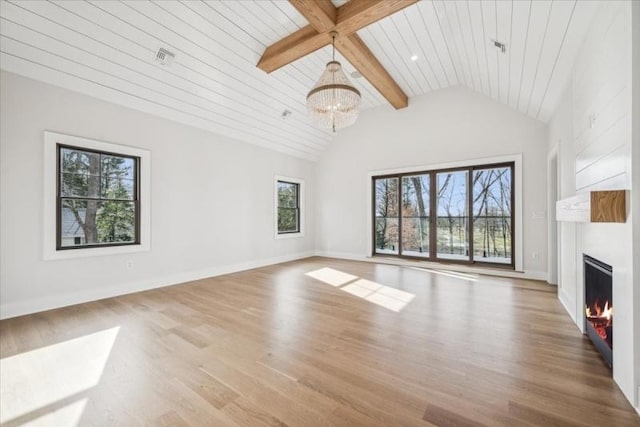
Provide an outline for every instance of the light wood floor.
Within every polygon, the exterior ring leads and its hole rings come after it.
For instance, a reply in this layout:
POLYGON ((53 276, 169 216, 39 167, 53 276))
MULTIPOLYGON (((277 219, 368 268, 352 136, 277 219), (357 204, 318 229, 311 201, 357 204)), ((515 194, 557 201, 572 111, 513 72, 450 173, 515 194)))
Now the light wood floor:
POLYGON ((494 278, 320 258, 302 260, 2 321, 0 325, 2 368, 2 416, 7 426, 34 421, 52 425, 76 423, 81 425, 308 426, 430 426, 640 426, 640 419, 612 380, 609 371, 557 301, 554 289, 540 282, 494 278))

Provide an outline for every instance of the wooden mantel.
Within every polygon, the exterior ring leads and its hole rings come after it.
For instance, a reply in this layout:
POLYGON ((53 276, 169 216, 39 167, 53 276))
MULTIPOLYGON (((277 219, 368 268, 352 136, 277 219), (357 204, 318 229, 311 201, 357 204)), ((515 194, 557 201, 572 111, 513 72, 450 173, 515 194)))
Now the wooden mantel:
POLYGON ((579 222, 609 222, 622 223, 626 222, 626 190, 605 190, 603 191, 594 191, 582 193, 570 198, 561 200, 556 203, 556 221, 579 222))

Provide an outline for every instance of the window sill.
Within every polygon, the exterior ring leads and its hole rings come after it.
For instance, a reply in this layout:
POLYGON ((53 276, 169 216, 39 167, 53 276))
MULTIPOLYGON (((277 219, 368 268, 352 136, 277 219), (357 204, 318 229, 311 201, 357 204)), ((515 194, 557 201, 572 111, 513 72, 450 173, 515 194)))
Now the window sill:
POLYGON ((44 260, 58 260, 82 258, 96 256, 115 255, 136 253, 149 251, 150 249, 149 245, 138 244, 136 245, 127 245, 103 247, 98 247, 71 249, 48 251, 44 254, 44 260))
POLYGON ((282 239, 301 238, 305 236, 304 232, 299 232, 297 233, 292 233, 276 234, 275 237, 276 240, 282 239))

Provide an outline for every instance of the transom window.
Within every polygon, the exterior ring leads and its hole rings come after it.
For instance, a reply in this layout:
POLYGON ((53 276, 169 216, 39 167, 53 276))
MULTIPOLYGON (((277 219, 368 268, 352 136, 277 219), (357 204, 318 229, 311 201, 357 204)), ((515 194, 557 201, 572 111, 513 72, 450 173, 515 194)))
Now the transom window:
POLYGON ((514 267, 513 209, 514 199, 513 185, 514 163, 504 163, 451 169, 416 172, 373 177, 373 197, 374 201, 373 224, 374 244, 373 253, 451 262, 499 264, 514 267))
POLYGON ((58 144, 57 149, 57 250, 69 249, 140 244, 139 178, 139 157, 92 150, 58 144))
POLYGON ((277 182, 277 230, 278 234, 300 233, 300 184, 298 183, 279 180, 277 182))

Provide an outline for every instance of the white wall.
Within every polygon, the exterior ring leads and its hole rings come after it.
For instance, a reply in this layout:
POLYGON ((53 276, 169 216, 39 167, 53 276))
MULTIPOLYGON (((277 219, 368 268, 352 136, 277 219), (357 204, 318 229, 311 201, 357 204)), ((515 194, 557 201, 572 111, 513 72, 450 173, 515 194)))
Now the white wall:
MULTIPOLYGON (((557 150, 559 179, 559 199, 567 198, 576 194, 575 187, 575 150, 573 142, 573 128, 572 124, 573 118, 571 88, 569 88, 563 96, 549 124, 549 151, 557 150)), ((557 222, 560 243, 558 251, 559 257, 558 296, 572 318, 576 321, 578 313, 577 294, 577 284, 576 227, 576 223, 570 222, 557 222)))
POLYGON ((274 240, 274 175, 305 178, 307 195, 314 194, 316 164, 235 140, 216 135, 2 71, 0 98, 0 232, 2 236, 0 250, 0 316, 5 317, 193 279, 312 254, 314 247, 314 214, 313 197, 307 197, 306 237, 274 240), (43 262, 43 130, 49 130, 151 150, 151 252, 43 262), (127 269, 127 261, 133 261, 133 269, 127 269))
POLYGON ((417 167, 515 154, 523 154, 523 187, 525 196, 523 201, 524 249, 524 270, 537 277, 546 278, 546 186, 547 126, 525 116, 482 95, 463 88, 450 88, 411 99, 409 108, 395 111, 388 106, 362 112, 357 124, 338 133, 336 139, 321 157, 318 166, 318 197, 317 246, 322 253, 355 258, 368 256, 371 251, 368 243, 371 233, 368 224, 368 210, 372 200, 368 187, 368 174, 372 171, 410 167, 417 167), (533 212, 544 214, 539 218, 533 218, 533 212))
MULTIPOLYGON (((602 2, 574 66, 572 81, 549 126, 549 149, 558 145, 561 165, 561 197, 569 197, 581 192, 600 189, 631 189, 632 168, 631 47, 631 2, 602 2)), ((640 290, 640 284, 634 282, 633 254, 640 242, 633 242, 634 223, 632 209, 628 209, 627 222, 623 224, 561 223, 561 273, 558 296, 582 331, 584 327, 584 292, 582 262, 583 252, 613 266, 613 298, 615 335, 613 349, 613 374, 615 380, 630 401, 636 403, 638 354, 636 349, 638 333, 634 329, 639 309, 633 302, 640 290)))
MULTIPOLYGON (((640 212, 640 82, 637 76, 640 71, 640 2, 632 2, 632 70, 636 77, 631 79, 632 91, 632 140, 631 144, 632 158, 632 184, 631 199, 633 212, 640 212)), ((635 350, 636 396, 636 408, 640 414, 640 286, 638 278, 640 278, 640 220, 635 220, 633 224, 633 267, 635 282, 634 294, 635 338, 635 350)))

